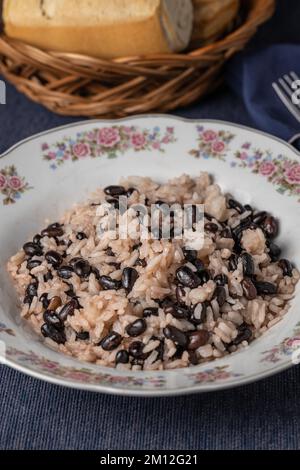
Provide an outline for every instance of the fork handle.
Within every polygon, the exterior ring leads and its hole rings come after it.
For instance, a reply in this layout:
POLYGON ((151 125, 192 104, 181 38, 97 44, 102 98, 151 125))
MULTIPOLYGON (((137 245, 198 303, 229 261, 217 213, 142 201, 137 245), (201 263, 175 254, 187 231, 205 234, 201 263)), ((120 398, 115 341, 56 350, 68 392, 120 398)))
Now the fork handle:
POLYGON ((300 133, 299 133, 295 135, 288 141, 297 151, 300 151, 300 133))

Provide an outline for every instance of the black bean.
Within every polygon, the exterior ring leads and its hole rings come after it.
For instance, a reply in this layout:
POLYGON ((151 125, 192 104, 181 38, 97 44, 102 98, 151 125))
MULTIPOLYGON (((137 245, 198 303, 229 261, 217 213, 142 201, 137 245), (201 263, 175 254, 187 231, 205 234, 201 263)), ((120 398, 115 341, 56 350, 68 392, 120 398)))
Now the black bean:
POLYGON ((239 332, 237 336, 232 342, 232 344, 236 346, 243 342, 244 341, 248 341, 250 340, 252 336, 252 332, 250 328, 245 324, 243 324, 237 328, 239 332))
POLYGON ((273 262, 278 261, 281 255, 281 250, 276 244, 271 241, 270 240, 267 244, 267 245, 269 249, 269 255, 271 259, 273 262))
POLYGON ((42 236, 47 236, 51 238, 58 237, 62 236, 64 233, 64 231, 61 225, 57 223, 49 225, 46 229, 45 229, 41 232, 42 236))
POLYGON ((35 281, 31 283, 27 286, 26 292, 26 296, 33 298, 33 297, 37 296, 38 283, 35 281))
POLYGON ((145 259, 138 258, 136 262, 135 261, 135 266, 140 266, 145 268, 147 265, 147 263, 145 259))
POLYGON ((258 295, 273 295, 277 293, 277 285, 274 284, 269 282, 259 281, 255 281, 255 286, 257 290, 258 295))
POLYGON ((185 352, 185 348, 183 346, 177 345, 176 350, 176 351, 171 358, 171 360, 174 360, 181 359, 184 352, 185 352))
POLYGON ((261 211, 255 214, 254 214, 253 218, 253 222, 258 225, 260 225, 264 221, 268 214, 264 211, 261 211))
POLYGON ((233 199, 229 199, 228 202, 228 207, 232 209, 235 209, 239 214, 243 214, 241 213, 245 212, 245 209, 243 205, 237 201, 233 199))
POLYGON ((91 266, 91 273, 93 273, 98 281, 100 278, 100 271, 95 266, 91 266))
POLYGON ((199 271, 201 272, 197 271, 197 275, 200 281, 200 285, 202 285, 208 282, 211 278, 210 274, 208 270, 204 269, 205 270, 199 271))
POLYGON ((165 314, 171 314, 174 318, 179 319, 184 319, 188 320, 190 316, 191 313, 189 309, 185 307, 181 306, 177 304, 166 306, 164 310, 165 314))
POLYGON ((132 187, 130 188, 128 188, 127 192, 126 190, 126 195, 129 199, 130 198, 132 194, 136 191, 137 191, 137 189, 132 187))
POLYGON ((232 234, 230 228, 228 227, 224 228, 220 233, 220 237, 223 238, 230 239, 232 238, 232 234))
POLYGON ((126 333, 131 337, 135 337, 140 335, 144 333, 145 332, 147 328, 147 324, 145 320, 143 319, 137 319, 132 323, 128 325, 127 326, 125 329, 126 333))
POLYGON ((232 254, 229 259, 228 262, 228 270, 231 271, 231 272, 236 270, 238 265, 238 258, 236 254, 232 254))
POLYGON ((62 322, 66 321, 68 316, 70 316, 74 315, 74 311, 77 307, 75 299, 73 299, 66 304, 64 306, 60 311, 58 314, 58 315, 62 322))
POLYGON ((107 203, 111 205, 116 209, 119 209, 119 200, 115 198, 109 198, 111 199, 107 199, 107 203))
POLYGON ((246 211, 254 212, 253 211, 253 209, 251 205, 247 204, 245 204, 244 207, 246 211))
POLYGON ((81 332, 76 332, 76 340, 83 340, 81 341, 89 340, 90 336, 89 332, 85 331, 81 332))
POLYGON ((218 225, 214 223, 210 222, 211 223, 207 223, 204 225, 204 229, 209 232, 214 233, 216 233, 218 230, 218 225))
POLYGON ((31 305, 33 298, 31 296, 25 295, 24 300, 23 298, 23 303, 26 304, 27 304, 31 305))
POLYGON ((199 360, 195 351, 191 350, 189 352, 189 363, 193 365, 198 365, 199 361, 199 360))
POLYGON ((61 255, 55 251, 53 250, 51 250, 47 252, 45 256, 47 262, 52 265, 55 269, 59 267, 62 263, 63 259, 61 255))
POLYGON ((188 342, 188 341, 187 337, 185 333, 174 326, 170 325, 167 325, 163 330, 163 332, 166 338, 171 340, 175 343, 174 344, 179 346, 186 347, 188 342))
POLYGON ((126 189, 122 186, 114 185, 112 185, 105 188, 104 191, 106 195, 116 197, 114 196, 119 196, 127 194, 126 193, 126 189))
POLYGON ((114 331, 111 331, 110 333, 103 338, 99 344, 105 351, 111 351, 117 348, 120 344, 122 340, 122 336, 118 333, 114 331))
POLYGON ((39 301, 43 303, 42 304, 44 309, 47 309, 50 303, 50 300, 48 298, 48 294, 46 293, 44 293, 40 296, 39 301))
POLYGON ((40 246, 40 244, 42 237, 40 234, 36 234, 33 238, 33 243, 36 244, 40 246))
POLYGON ((243 252, 240 258, 242 262, 244 276, 251 277, 254 275, 255 268, 254 263, 252 256, 248 253, 245 252, 244 254, 243 252))
POLYGON ((73 264, 74 273, 75 272, 79 277, 83 278, 87 278, 90 275, 91 271, 91 267, 89 263, 86 260, 82 259, 77 261, 73 264))
POLYGON ((195 325, 199 325, 205 322, 206 320, 206 315, 208 304, 209 306, 208 302, 202 302, 204 303, 199 303, 194 306, 192 312, 190 319, 191 322, 195 325))
POLYGON ((186 248, 183 248, 183 253, 186 260, 192 262, 197 259, 197 251, 195 250, 190 250, 186 248))
POLYGON ((172 298, 168 296, 163 299, 157 299, 155 300, 159 305, 161 308, 165 308, 166 306, 171 305, 174 303, 172 298))
POLYGON ((158 352, 158 355, 156 360, 163 360, 164 352, 164 338, 160 339, 156 337, 152 337, 151 340, 159 340, 160 342, 159 346, 154 350, 158 352))
POLYGON ((113 267, 117 270, 119 270, 121 267, 121 263, 113 262, 109 262, 108 265, 113 267))
POLYGON ((30 259, 31 260, 28 260, 27 264, 26 268, 30 271, 35 268, 41 265, 41 261, 39 260, 34 260, 30 259))
POLYGON ((24 244, 23 249, 26 255, 30 257, 37 256, 41 256, 43 253, 43 251, 40 245, 36 243, 31 242, 27 242, 29 243, 24 244))
POLYGON ((118 280, 112 278, 108 276, 100 276, 99 281, 101 285, 104 290, 117 290, 121 289, 122 285, 122 282, 118 280))
POLYGON ((127 292, 130 292, 139 276, 137 270, 133 268, 129 267, 128 267, 124 269, 122 275, 122 284, 124 288, 127 292))
POLYGON ((176 298, 178 303, 184 305, 185 303, 186 292, 184 288, 181 286, 177 286, 176 289, 176 298))
POLYGON ((55 296, 51 298, 48 308, 50 310, 55 311, 62 305, 62 301, 60 297, 59 296, 55 296))
POLYGON ((80 240, 86 239, 88 238, 86 234, 83 232, 78 232, 76 236, 77 239, 80 240))
POLYGON ((224 274, 220 274, 216 276, 215 276, 213 280, 214 280, 214 282, 218 285, 223 286, 227 284, 228 284, 228 277, 224 274))
POLYGON ((226 300, 226 292, 224 287, 222 286, 217 285, 215 290, 214 292, 213 299, 214 297, 217 301, 220 307, 221 307, 225 304, 226 300))
POLYGON ((145 346, 143 342, 139 341, 135 341, 131 343, 129 347, 129 354, 133 357, 139 359, 143 359, 146 357, 144 353, 143 352, 144 346, 145 346))
POLYGON ((189 350, 195 350, 202 346, 204 346, 208 341, 210 336, 208 331, 206 330, 196 330, 198 331, 193 331, 188 333, 188 346, 187 346, 189 350))
POLYGON ((158 308, 154 307, 148 307, 143 310, 143 317, 146 318, 152 316, 158 316, 158 308))
POLYGON ((264 220, 260 225, 266 236, 272 239, 276 237, 278 235, 279 229, 279 225, 277 220, 273 217, 269 215, 264 220))
POLYGON ((53 325, 46 323, 42 325, 41 330, 42 333, 44 337, 48 337, 58 344, 64 344, 66 341, 66 337, 64 331, 56 328, 53 325))
POLYGON ((82 261, 84 261, 83 258, 79 257, 74 257, 76 258, 72 258, 69 262, 69 264, 73 269, 74 267, 74 266, 77 262, 82 261))
POLYGON ((44 282, 48 282, 48 281, 53 279, 53 276, 51 271, 49 269, 48 271, 44 276, 44 282))
POLYGON ((176 276, 178 280, 183 286, 188 287, 193 289, 194 288, 198 287, 201 283, 200 279, 199 278, 190 268, 186 266, 181 266, 183 267, 178 268, 176 272, 176 276))
POLYGON ((243 289, 244 297, 245 295, 246 299, 251 300, 255 299, 257 296, 257 290, 254 284, 250 278, 244 278, 241 283, 243 289))
POLYGON ((201 272, 205 270, 205 266, 203 262, 204 261, 198 260, 200 259, 195 259, 192 263, 196 268, 198 273, 201 272))
POLYGON ((129 353, 125 350, 120 350, 116 355, 115 363, 118 364, 127 364, 129 361, 129 353))
POLYGON ((54 311, 50 310, 46 310, 43 315, 43 318, 46 324, 47 323, 49 325, 53 325, 56 329, 60 329, 64 326, 62 321, 61 320, 56 314, 54 311))
POLYGON ((285 259, 281 259, 278 264, 279 266, 282 270, 284 276, 292 277, 293 275, 293 267, 289 260, 285 259))
POLYGON ((74 273, 73 268, 70 266, 61 266, 61 267, 57 269, 57 273, 60 278, 65 279, 70 279, 74 273))

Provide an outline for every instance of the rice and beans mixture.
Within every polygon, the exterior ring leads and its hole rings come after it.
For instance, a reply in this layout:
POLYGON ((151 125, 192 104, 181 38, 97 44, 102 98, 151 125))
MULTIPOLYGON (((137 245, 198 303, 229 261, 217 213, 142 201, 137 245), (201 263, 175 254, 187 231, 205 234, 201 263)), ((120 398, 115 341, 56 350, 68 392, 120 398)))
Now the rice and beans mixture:
POLYGON ((268 213, 240 203, 222 192, 205 172, 198 177, 181 176, 161 185, 148 178, 134 177, 121 181, 119 186, 110 186, 93 194, 88 202, 75 206, 58 222, 53 223, 37 234, 8 262, 8 270, 14 279, 22 304, 22 317, 29 321, 36 332, 43 335, 51 347, 81 360, 121 369, 144 370, 172 369, 194 365, 227 355, 247 345, 283 318, 288 309, 300 274, 290 261, 281 257, 280 247, 274 242, 279 230, 278 220, 268 213), (146 239, 112 239, 109 232, 98 235, 96 228, 104 216, 97 208, 106 201, 118 210, 118 196, 127 196, 129 217, 132 222, 139 215, 129 206, 138 203, 160 207, 161 203, 204 204, 204 244, 200 250, 187 249, 184 239, 175 239, 171 229, 170 239, 158 237, 146 239))

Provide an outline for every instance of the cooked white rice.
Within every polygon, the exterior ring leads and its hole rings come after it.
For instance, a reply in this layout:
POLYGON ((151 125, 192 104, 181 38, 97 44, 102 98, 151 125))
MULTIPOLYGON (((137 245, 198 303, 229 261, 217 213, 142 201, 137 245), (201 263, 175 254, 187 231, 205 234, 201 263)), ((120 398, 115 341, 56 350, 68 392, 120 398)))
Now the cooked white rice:
POLYGON ((195 178, 184 175, 160 185, 148 178, 134 177, 120 182, 124 191, 135 187, 129 193, 127 214, 133 223, 138 221, 137 214, 129 207, 136 203, 151 205, 157 201, 184 204, 205 204, 205 234, 203 247, 195 252, 184 250, 187 240, 169 239, 112 239, 108 230, 100 236, 96 228, 108 221, 99 204, 111 199, 104 190, 99 189, 88 202, 76 206, 66 213, 59 223, 53 224, 27 244, 8 262, 8 270, 13 278, 22 302, 21 314, 33 327, 38 334, 42 332, 50 346, 81 360, 119 368, 138 370, 142 369, 153 370, 178 368, 204 362, 231 353, 244 346, 278 322, 287 311, 299 276, 298 271, 286 260, 280 258, 280 252, 273 239, 277 233, 277 222, 270 214, 260 213, 248 206, 243 206, 222 193, 218 185, 213 184, 208 174, 204 173, 195 178), (131 285, 124 289, 124 271, 131 280, 131 285), (186 273, 193 276, 194 285, 186 281, 186 273))

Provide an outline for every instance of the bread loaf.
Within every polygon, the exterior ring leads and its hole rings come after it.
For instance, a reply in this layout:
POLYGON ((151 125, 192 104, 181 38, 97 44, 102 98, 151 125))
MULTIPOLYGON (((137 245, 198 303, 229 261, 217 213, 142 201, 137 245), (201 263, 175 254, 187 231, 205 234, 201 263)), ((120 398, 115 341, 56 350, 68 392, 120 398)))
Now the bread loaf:
POLYGON ((145 55, 182 50, 187 47, 192 33, 193 17, 193 9, 191 0, 4 0, 3 7, 3 15, 5 32, 8 36, 48 50, 79 53, 106 58, 113 58, 125 56, 145 55))
POLYGON ((192 37, 192 46, 195 47, 201 43, 213 40, 221 35, 237 16, 240 4, 239 0, 193 0, 194 12, 194 21, 192 37))

